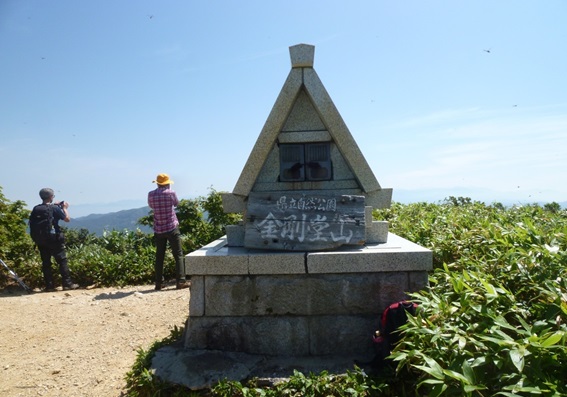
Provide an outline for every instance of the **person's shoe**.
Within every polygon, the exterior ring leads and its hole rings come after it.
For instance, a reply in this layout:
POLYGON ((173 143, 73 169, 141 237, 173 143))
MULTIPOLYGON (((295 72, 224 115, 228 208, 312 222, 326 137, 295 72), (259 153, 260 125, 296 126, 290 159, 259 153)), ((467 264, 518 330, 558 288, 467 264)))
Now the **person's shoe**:
POLYGON ((191 285, 190 281, 188 281, 184 280, 184 281, 177 282, 176 287, 176 289, 185 289, 190 287, 191 285))
POLYGON ((153 288, 157 291, 161 291, 163 286, 162 285, 161 283, 157 283, 159 284, 155 284, 155 288, 153 288))
POLYGON ((79 285, 74 283, 70 283, 63 286, 63 289, 64 291, 69 290, 74 290, 79 288, 79 285))
POLYGON ((43 290, 43 292, 55 292, 57 291, 55 287, 53 286, 46 286, 43 290))

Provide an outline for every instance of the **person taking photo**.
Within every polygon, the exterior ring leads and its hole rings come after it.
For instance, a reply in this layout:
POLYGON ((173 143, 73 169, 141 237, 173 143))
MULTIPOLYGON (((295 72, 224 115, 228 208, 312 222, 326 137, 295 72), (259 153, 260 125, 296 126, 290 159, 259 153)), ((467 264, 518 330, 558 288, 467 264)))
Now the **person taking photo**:
POLYGON ((63 290, 73 290, 79 288, 79 285, 74 283, 71 278, 67 259, 64 235, 59 225, 59 221, 70 222, 70 217, 68 211, 69 202, 54 202, 54 191, 50 188, 42 188, 39 193, 42 203, 33 208, 29 218, 30 233, 39 250, 42 263, 42 270, 46 292, 56 291, 54 283, 51 258, 53 257, 58 265, 62 281, 63 290))

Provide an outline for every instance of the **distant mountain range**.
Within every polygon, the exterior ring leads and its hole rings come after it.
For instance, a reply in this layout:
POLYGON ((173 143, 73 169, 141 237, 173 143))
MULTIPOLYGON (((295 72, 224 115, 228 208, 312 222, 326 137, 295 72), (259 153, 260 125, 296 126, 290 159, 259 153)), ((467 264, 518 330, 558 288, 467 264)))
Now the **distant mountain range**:
POLYGON ((86 229, 100 237, 106 229, 107 231, 118 230, 116 231, 128 230, 133 231, 137 229, 147 233, 153 233, 152 229, 146 226, 142 226, 137 223, 139 219, 149 214, 150 208, 146 206, 141 208, 126 210, 104 214, 92 214, 84 217, 72 218, 69 223, 64 224, 64 226, 70 229, 86 229))
MULTIPOLYGON (((89 230, 89 232, 94 233, 98 236, 101 236, 105 230, 109 231, 116 230, 120 231, 125 230, 129 230, 133 231, 139 229, 146 233, 154 233, 150 227, 142 226, 137 223, 140 218, 148 215, 150 208, 146 206, 140 208, 125 210, 103 214, 93 214, 86 216, 76 218, 72 218, 71 222, 63 225, 70 229, 79 229, 83 228, 89 230)), ((503 202, 505 206, 517 205, 517 203, 503 202)), ((561 208, 567 208, 567 202, 560 202, 561 208)), ((403 195, 397 198, 400 202, 405 202, 403 195)), ((542 206, 546 203, 537 203, 542 206)))

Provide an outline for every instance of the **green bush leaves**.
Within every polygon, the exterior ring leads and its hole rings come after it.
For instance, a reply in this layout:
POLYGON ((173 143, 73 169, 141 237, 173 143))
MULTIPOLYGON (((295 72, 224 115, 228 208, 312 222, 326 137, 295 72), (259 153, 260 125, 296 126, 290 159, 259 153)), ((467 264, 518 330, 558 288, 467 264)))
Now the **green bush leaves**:
POLYGON ((434 271, 430 277, 430 289, 412 295, 422 308, 405 329, 404 338, 393 353, 399 370, 411 370, 419 380, 418 389, 422 395, 567 395, 567 286, 565 281, 567 274, 567 213, 553 205, 542 207, 536 205, 518 206, 507 209, 500 205, 489 206, 466 199, 453 199, 437 205, 421 203, 407 205, 395 204, 390 210, 375 211, 375 218, 389 219, 391 231, 431 249, 434 255, 434 271))
MULTIPOLYGON (((79 230, 67 229, 65 234, 69 266, 74 280, 83 286, 113 286, 136 285, 153 283, 155 251, 153 235, 139 231, 119 230, 108 230, 101 236, 97 236, 84 229, 79 230)), ((30 211, 25 209, 25 203, 21 201, 11 202, 4 197, 0 186, 0 254, 5 262, 32 288, 43 286, 43 277, 41 271, 41 262, 38 251, 26 230, 27 221, 30 211)), ((184 252, 188 253, 201 247, 222 236, 225 225, 237 223, 241 217, 237 214, 224 214, 221 195, 211 188, 208 196, 189 200, 181 200, 177 210, 184 252)), ((164 266, 164 278, 175 278, 175 262, 168 249, 164 266)), ((151 225, 154 217, 150 213, 138 221, 142 225, 151 225)), ((1 277, 0 287, 11 281, 6 277, 1 277)))
MULTIPOLYGON (((288 386, 279 386, 276 393, 295 396, 304 392, 310 395, 389 395, 506 396, 529 395, 567 396, 567 213, 557 204, 515 206, 507 209, 501 204, 488 205, 465 198, 451 197, 442 203, 393 204, 390 209, 374 211, 374 219, 389 221, 391 232, 432 250, 434 263, 429 289, 412 294, 420 309, 403 328, 403 338, 392 354, 399 377, 374 380, 359 371, 338 380, 323 374, 319 377, 295 374, 288 386)), ((85 231, 68 232, 70 268, 82 284, 117 285, 151 282, 154 250, 150 235, 138 232, 112 231, 99 238, 85 231)), ((26 231, 27 211, 23 202, 9 202, 0 191, 0 253, 8 264, 32 286, 40 284, 41 275, 38 255, 26 231)), ((223 213, 220 195, 212 189, 209 196, 181 202, 179 214, 186 252, 197 248, 224 234, 224 225, 239 221, 238 216, 223 213)), ((223 395, 223 387, 240 395, 275 395, 259 388, 224 384, 217 388, 218 395, 223 395)), ((149 214, 140 222, 148 225, 152 218, 149 214)), ((173 262, 170 257, 167 265, 172 272, 173 262)))

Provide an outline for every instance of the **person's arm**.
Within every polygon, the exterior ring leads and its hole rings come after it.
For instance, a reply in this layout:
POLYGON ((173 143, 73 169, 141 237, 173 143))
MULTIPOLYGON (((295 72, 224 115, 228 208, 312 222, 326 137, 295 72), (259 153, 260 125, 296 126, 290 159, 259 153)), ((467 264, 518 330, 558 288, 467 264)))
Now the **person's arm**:
POLYGON ((69 222, 71 219, 68 212, 67 207, 68 209, 69 203, 64 201, 62 206, 60 202, 57 203, 54 203, 53 211, 54 211, 58 214, 55 217, 56 220, 62 220, 65 222, 69 222))
POLYGON ((70 222, 71 219, 67 209, 69 205, 69 204, 66 200, 64 203, 63 201, 63 205, 61 208, 63 212, 65 217, 62 220, 65 222, 70 222))
POLYGON ((64 217, 63 221, 69 223, 71 219, 69 214, 66 208, 64 208, 63 211, 65 215, 65 219, 64 217))

